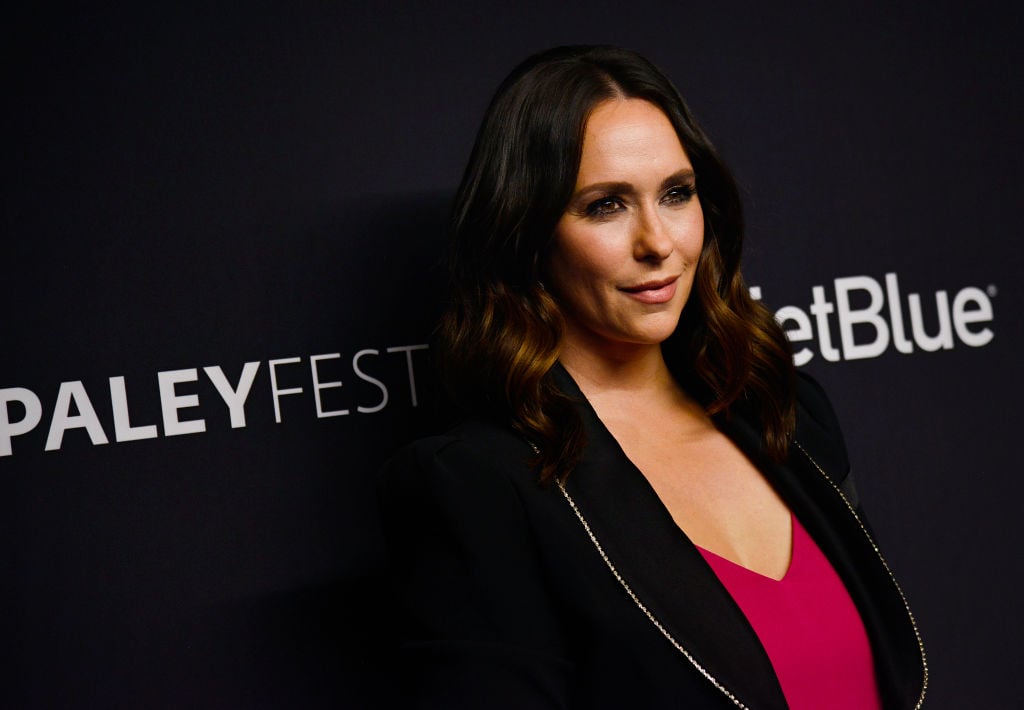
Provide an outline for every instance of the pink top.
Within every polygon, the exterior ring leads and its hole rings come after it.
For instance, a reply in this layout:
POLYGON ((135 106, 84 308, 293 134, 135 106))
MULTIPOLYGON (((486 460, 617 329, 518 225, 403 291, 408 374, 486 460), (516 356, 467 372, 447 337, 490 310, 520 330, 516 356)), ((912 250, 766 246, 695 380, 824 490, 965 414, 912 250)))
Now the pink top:
POLYGON ((698 548, 752 625, 770 659, 791 710, 880 710, 881 705, 874 673, 872 653, 862 620, 844 585, 827 559, 796 518, 792 516, 792 555, 789 568, 782 580, 777 581, 750 570, 704 549, 698 548))

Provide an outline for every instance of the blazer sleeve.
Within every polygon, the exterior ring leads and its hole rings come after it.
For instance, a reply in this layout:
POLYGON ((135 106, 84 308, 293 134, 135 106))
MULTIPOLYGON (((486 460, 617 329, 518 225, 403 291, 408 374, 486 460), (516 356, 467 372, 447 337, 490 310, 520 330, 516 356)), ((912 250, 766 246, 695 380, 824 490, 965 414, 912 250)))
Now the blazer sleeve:
POLYGON ((457 438, 441 437, 420 441, 399 453, 384 467, 378 489, 385 530, 389 570, 394 596, 406 708, 566 708, 570 665, 565 659, 558 615, 548 595, 539 550, 519 493, 509 477, 495 465, 493 452, 479 451, 457 438))

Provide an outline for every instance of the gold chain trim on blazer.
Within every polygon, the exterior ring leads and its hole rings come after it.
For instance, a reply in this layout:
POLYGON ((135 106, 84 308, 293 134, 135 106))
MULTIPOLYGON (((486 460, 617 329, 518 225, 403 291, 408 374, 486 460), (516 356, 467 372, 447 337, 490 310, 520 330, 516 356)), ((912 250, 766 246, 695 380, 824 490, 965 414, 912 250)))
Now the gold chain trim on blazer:
POLYGON ((872 548, 878 557, 896 589, 908 615, 920 652, 923 670, 923 679, 921 691, 917 702, 914 707, 918 710, 922 708, 928 685, 928 668, 926 655, 922 638, 907 599, 883 555, 854 508, 846 496, 815 460, 802 446, 799 442, 794 441, 794 445, 810 462, 842 499, 847 508, 868 540, 872 548))

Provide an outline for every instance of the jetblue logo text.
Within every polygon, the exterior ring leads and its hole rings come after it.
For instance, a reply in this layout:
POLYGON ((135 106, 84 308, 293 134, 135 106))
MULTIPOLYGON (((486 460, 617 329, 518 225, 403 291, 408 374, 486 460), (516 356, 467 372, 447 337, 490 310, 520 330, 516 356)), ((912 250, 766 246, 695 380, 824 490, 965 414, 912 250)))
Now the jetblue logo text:
MULTIPOLYGON (((794 362, 798 367, 808 363, 815 355, 814 350, 802 344, 817 341, 818 351, 827 362, 880 357, 891 345, 900 353, 909 354, 918 349, 925 352, 951 349, 959 342, 970 347, 986 346, 995 337, 989 325, 994 319, 991 296, 995 296, 995 287, 990 286, 987 291, 971 286, 961 288, 951 299, 947 291, 940 290, 934 293, 934 308, 923 306, 921 294, 909 293, 905 299, 909 320, 904 319, 904 300, 896 273, 886 273, 884 285, 868 275, 836 278, 833 285, 834 299, 830 298, 825 286, 812 287, 812 301, 807 310, 790 304, 777 309, 776 318, 785 330, 794 347, 794 362), (934 313, 932 322, 926 322, 925 311, 934 313), (833 339, 833 325, 837 326, 838 342, 833 339), (863 305, 854 306, 855 301, 863 305)), ((761 288, 753 287, 750 292, 754 298, 761 298, 761 288)))

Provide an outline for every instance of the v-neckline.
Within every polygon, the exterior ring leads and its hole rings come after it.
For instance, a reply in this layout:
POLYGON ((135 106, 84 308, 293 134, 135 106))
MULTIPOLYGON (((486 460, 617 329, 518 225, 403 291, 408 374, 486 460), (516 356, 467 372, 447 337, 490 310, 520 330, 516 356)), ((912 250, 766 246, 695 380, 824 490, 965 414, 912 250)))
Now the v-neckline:
MULTIPOLYGON (((701 554, 707 552, 748 573, 776 583, 781 583, 789 574, 794 556, 795 536, 795 516, 785 501, 780 498, 788 510, 790 522, 790 534, 789 538, 790 560, 782 577, 777 580, 772 577, 753 570, 696 544, 682 526, 678 523, 650 480, 629 456, 621 444, 602 419, 590 401, 565 367, 559 363, 557 370, 566 377, 581 398, 580 404, 584 405, 598 427, 614 445, 619 455, 625 460, 635 473, 642 485, 654 499, 664 515, 670 519, 677 532, 681 536, 701 554)), ((749 452, 745 450, 724 431, 720 432, 733 443, 743 456, 747 457, 761 475, 765 475, 758 464, 750 458, 749 452)))
POLYGON ((797 558, 798 537, 797 530, 798 523, 793 513, 789 511, 790 524, 789 559, 786 569, 781 577, 777 579, 750 568, 695 543, 696 547, 710 564, 714 567, 713 561, 720 561, 725 565, 764 581, 776 584, 781 584, 791 577, 797 558), (708 561, 708 557, 714 558, 708 561))

